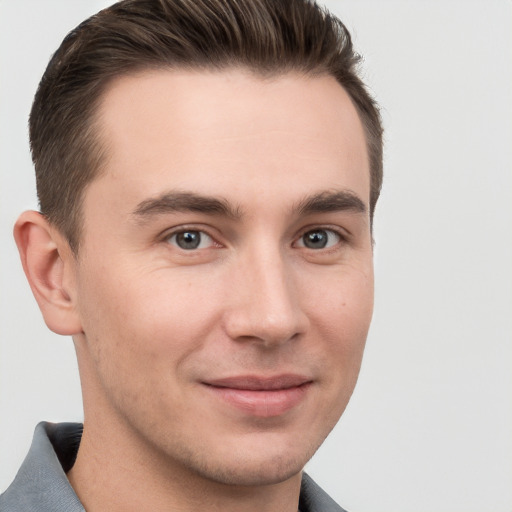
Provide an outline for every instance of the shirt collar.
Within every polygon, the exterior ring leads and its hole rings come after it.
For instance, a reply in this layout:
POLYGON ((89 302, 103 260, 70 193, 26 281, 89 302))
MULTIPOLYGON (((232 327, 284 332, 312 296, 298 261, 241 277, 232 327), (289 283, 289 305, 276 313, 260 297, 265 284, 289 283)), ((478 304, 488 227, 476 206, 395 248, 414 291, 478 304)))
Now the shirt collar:
MULTIPOLYGON (((75 461, 83 430, 83 425, 79 423, 61 423, 57 424, 42 422, 37 425, 30 450, 12 484, 0 498, 0 505, 5 506, 5 510, 19 511, 30 510, 38 510, 38 512, 86 512, 66 477, 66 472, 70 470, 75 461)), ((301 487, 299 506, 300 512, 346 512, 333 501, 307 474, 303 473, 301 487)))

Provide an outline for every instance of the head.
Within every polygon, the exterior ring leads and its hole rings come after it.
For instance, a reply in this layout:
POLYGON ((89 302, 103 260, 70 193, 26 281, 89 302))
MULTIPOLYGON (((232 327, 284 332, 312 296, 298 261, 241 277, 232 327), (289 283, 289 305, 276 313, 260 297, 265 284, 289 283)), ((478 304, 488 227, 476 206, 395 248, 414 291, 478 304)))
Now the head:
POLYGON ((243 68, 263 77, 282 75, 292 71, 307 76, 331 75, 346 91, 357 110, 365 131, 371 175, 370 214, 372 219, 382 183, 382 128, 377 107, 357 73, 359 57, 354 51, 349 32, 339 20, 312 2, 305 0, 260 0, 248 2, 233 2, 226 0, 133 0, 118 3, 90 18, 69 33, 51 60, 39 86, 30 116, 30 136, 41 213, 66 236, 72 249, 77 251, 80 241, 81 217, 80 209, 85 188, 101 171, 108 153, 97 125, 98 106, 107 87, 115 78, 146 69, 180 69, 213 70, 243 68))
POLYGON ((308 1, 136 0, 121 2, 85 22, 68 36, 51 61, 38 91, 31 116, 31 137, 42 213, 21 217, 15 231, 24 266, 48 326, 57 333, 73 335, 82 378, 86 432, 115 432, 120 454, 137 451, 137 459, 157 460, 174 475, 183 471, 218 483, 250 486, 277 483, 298 474, 342 414, 356 382, 372 312, 373 292, 371 221, 381 182, 381 129, 377 109, 354 71, 357 62, 348 33, 341 23, 308 1))

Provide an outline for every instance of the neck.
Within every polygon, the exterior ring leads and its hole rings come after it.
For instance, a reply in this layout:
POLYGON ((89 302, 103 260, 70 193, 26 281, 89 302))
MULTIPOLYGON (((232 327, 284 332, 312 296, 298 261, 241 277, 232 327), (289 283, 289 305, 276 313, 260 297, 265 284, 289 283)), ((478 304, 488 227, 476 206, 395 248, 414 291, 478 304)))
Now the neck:
POLYGON ((152 446, 141 446, 129 429, 118 423, 89 421, 86 416, 83 435, 75 464, 68 474, 69 481, 88 512, 146 511, 159 512, 176 511, 185 512, 201 510, 231 512, 269 512, 277 510, 284 512, 297 512, 301 478, 300 473, 280 483, 260 486, 235 486, 208 480, 160 454, 152 446))

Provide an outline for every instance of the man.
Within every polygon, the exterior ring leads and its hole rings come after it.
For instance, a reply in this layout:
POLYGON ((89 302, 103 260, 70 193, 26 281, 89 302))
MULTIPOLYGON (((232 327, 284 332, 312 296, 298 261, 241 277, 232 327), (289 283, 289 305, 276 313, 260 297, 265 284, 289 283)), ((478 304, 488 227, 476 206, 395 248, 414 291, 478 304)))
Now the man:
POLYGON ((41 212, 24 212, 15 225, 15 236, 27 278, 49 328, 59 334, 73 336, 83 390, 84 424, 39 424, 31 450, 13 483, 0 499, 1 510, 120 510, 327 511, 342 510, 301 470, 342 415, 355 385, 372 312, 373 288, 371 223, 382 180, 382 131, 377 108, 354 71, 357 63, 348 32, 340 22, 309 1, 161 0, 127 0, 97 14, 71 32, 53 57, 40 84, 30 117, 30 134, 41 212))

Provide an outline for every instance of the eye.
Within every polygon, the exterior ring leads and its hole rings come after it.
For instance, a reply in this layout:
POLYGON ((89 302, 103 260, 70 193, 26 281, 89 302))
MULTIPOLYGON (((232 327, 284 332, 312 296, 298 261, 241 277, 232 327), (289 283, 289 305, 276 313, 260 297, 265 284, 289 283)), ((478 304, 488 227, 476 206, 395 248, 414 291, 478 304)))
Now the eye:
POLYGON ((167 242, 176 246, 183 250, 187 250, 188 251, 208 248, 213 246, 215 242, 208 234, 198 230, 184 230, 175 233, 168 237, 167 242))
POLYGON ((342 238, 338 233, 330 229, 314 229, 303 234, 296 244, 300 247, 305 247, 309 249, 324 249, 332 247, 339 243, 342 238))

